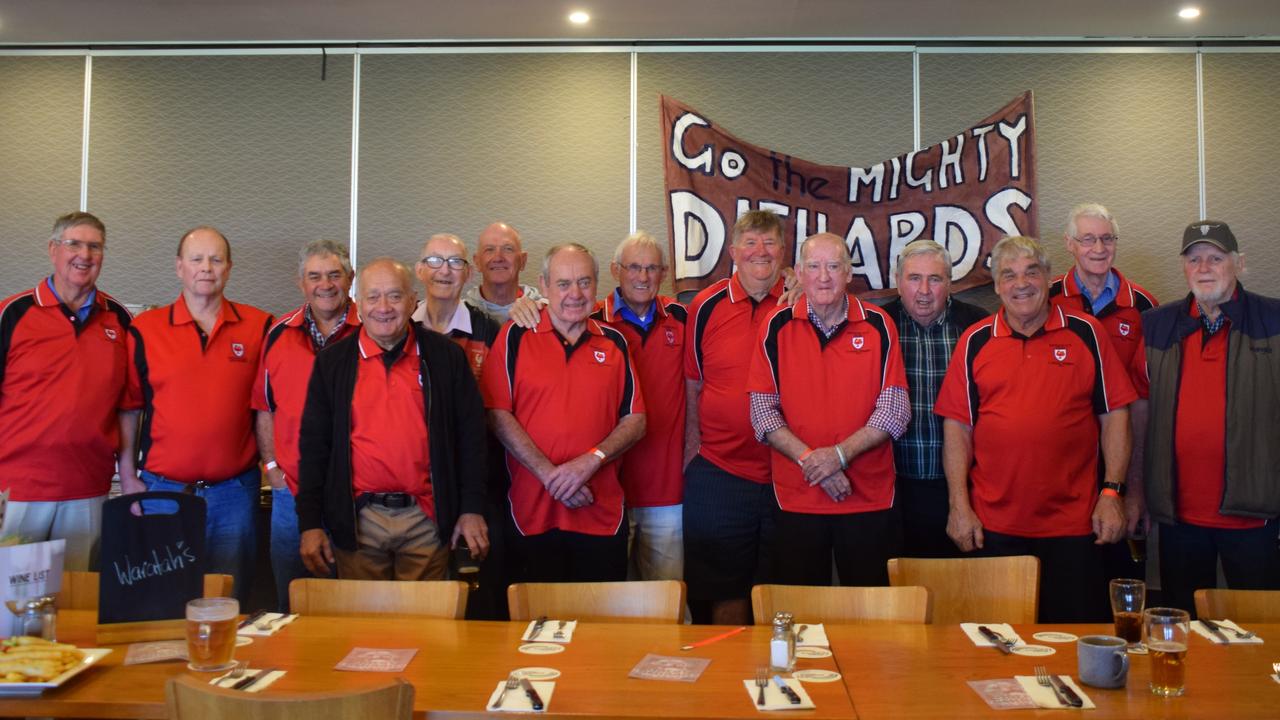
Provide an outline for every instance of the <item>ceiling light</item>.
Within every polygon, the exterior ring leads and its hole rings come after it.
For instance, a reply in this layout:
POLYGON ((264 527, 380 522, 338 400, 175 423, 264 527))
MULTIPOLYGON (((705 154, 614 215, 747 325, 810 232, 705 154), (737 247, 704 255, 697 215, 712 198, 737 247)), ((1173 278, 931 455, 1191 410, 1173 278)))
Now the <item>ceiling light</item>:
POLYGON ((590 16, 587 12, 579 10, 569 13, 568 20, 572 23, 578 25, 583 25, 589 22, 590 16))
POLYGON ((1194 19, 1200 16, 1201 12, 1199 8, 1193 7, 1185 7, 1178 11, 1179 17, 1183 19, 1194 19))

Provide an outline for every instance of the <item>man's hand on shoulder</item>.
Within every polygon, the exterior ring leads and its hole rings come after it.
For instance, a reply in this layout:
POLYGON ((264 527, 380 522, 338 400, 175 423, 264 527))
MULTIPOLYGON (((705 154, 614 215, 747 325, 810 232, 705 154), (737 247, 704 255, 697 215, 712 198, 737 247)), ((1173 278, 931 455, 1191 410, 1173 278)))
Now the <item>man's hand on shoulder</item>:
POLYGON ((534 300, 522 295, 514 300, 509 310, 509 318, 515 325, 527 329, 534 329, 539 322, 541 309, 546 305, 547 300, 534 300))

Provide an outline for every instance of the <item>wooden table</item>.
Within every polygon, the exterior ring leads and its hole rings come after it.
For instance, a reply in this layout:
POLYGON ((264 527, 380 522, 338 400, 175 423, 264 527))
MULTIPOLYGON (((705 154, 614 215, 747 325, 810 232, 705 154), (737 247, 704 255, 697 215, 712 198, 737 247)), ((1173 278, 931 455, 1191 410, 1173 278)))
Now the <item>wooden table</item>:
MULTIPOLYGON (((966 682, 1033 674, 1034 665, 1044 665, 1051 673, 1068 674, 1078 680, 1076 643, 1056 644, 1035 641, 1031 635, 1042 630, 1059 630, 1077 635, 1112 634, 1112 625, 1013 626, 1025 642, 1055 647, 1057 654, 1044 657, 1004 655, 994 648, 977 648, 957 625, 897 625, 825 626, 858 717, 864 720, 883 718, 1069 717, 1056 710, 994 711, 968 686, 966 682)), ((1248 624, 1266 640, 1263 644, 1219 646, 1193 633, 1188 650, 1186 695, 1178 698, 1160 698, 1149 692, 1150 657, 1132 654, 1127 688, 1106 690, 1082 686, 1098 708, 1086 716, 1092 720, 1107 718, 1280 718, 1280 685, 1270 679, 1271 663, 1280 660, 1280 625, 1248 624)))

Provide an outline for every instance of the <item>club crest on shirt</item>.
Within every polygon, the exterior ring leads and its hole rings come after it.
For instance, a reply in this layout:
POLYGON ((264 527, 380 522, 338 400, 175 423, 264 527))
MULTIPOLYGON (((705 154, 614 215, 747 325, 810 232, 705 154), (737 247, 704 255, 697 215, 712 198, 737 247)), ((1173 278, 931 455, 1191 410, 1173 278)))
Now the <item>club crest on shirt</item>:
POLYGON ((674 330, 671 328, 665 328, 665 334, 666 342, 667 346, 675 346, 675 340, 676 339, 674 330))
POLYGON ((241 343, 237 342, 233 342, 231 345, 231 350, 234 357, 239 358, 243 358, 245 354, 245 346, 241 343))
POLYGON ((1068 351, 1066 347, 1055 347, 1053 350, 1054 359, 1060 363, 1065 362, 1068 356, 1068 351))
POLYGON ((1123 336, 1129 336, 1131 331, 1131 327, 1129 323, 1125 322, 1119 322, 1118 327, 1119 333, 1123 336))
POLYGON ((606 353, 603 351, 597 350, 592 353, 597 363, 602 364, 606 361, 606 353))
POLYGON ((116 340, 118 336, 116 330, 108 327, 109 328, 104 328, 104 333, 107 338, 112 341, 116 340))
POLYGON ((856 350, 862 350, 865 345, 865 337, 861 334, 857 334, 852 336, 851 341, 852 347, 856 350))

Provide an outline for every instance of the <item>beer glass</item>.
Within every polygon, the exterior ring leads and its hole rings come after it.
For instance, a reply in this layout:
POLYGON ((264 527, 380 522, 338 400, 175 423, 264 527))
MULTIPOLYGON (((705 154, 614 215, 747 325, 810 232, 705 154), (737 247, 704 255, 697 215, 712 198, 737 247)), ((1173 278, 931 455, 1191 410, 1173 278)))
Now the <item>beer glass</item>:
POLYGON ((189 663, 188 667, 192 670, 203 672, 218 672, 235 667, 232 658, 235 646, 239 604, 236 598, 200 598, 188 602, 186 606, 186 637, 189 663))
POLYGON ((1115 635, 1126 640, 1129 648, 1140 644, 1142 637, 1143 612, 1145 605, 1145 584, 1142 580, 1132 579, 1112 579, 1109 586, 1111 607, 1113 612, 1115 635))
POLYGON ((1151 661, 1150 689, 1154 694, 1165 697, 1180 696, 1185 692, 1185 667, 1190 629, 1189 612, 1171 608, 1149 608, 1144 611, 1144 625, 1146 644, 1151 661))

